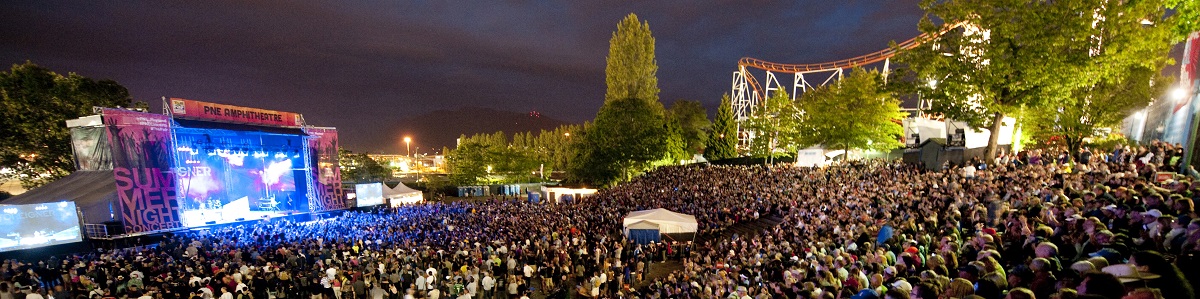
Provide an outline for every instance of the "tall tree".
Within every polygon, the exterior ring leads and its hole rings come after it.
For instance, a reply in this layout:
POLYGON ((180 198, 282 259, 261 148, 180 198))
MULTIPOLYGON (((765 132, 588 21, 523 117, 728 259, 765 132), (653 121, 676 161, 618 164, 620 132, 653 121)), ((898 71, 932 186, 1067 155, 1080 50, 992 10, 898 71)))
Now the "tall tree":
POLYGON ((0 72, 0 168, 13 169, 25 188, 33 188, 62 177, 75 170, 69 132, 65 120, 91 115, 93 107, 128 107, 131 103, 131 98, 126 88, 111 80, 94 80, 71 72, 64 76, 29 62, 13 65, 9 72, 0 72))
POLYGON ((626 180, 647 168, 652 161, 660 160, 666 155, 667 147, 666 139, 667 129, 663 108, 660 103, 633 98, 606 102, 601 108, 594 122, 585 132, 580 147, 580 155, 570 170, 577 180, 607 186, 620 180, 626 180))
POLYGON ((697 101, 677 100, 672 105, 669 110, 670 119, 679 126, 680 135, 685 145, 686 155, 690 158, 692 154, 698 153, 702 151, 709 136, 708 135, 711 125, 708 119, 706 111, 701 103, 697 101))
POLYGON ((927 14, 918 24, 922 32, 936 37, 915 48, 903 52, 898 60, 908 67, 906 77, 915 78, 915 86, 923 98, 935 100, 932 110, 943 114, 952 119, 965 122, 974 128, 985 129, 991 132, 986 152, 989 159, 996 155, 998 136, 1005 117, 1023 107, 1039 105, 1042 99, 1062 96, 1068 91, 1062 84, 1071 71, 1068 61, 1072 59, 1062 53, 1088 25, 1081 16, 1091 14, 1080 1, 997 0, 941 1, 925 0, 920 4, 927 14), (951 24, 963 24, 956 29, 945 31, 951 24), (936 26, 931 20, 935 18, 946 22, 936 26))
POLYGON ((901 109, 899 99, 883 88, 881 75, 876 71, 867 71, 856 67, 852 73, 836 84, 825 86, 805 93, 796 105, 803 114, 798 124, 799 128, 794 136, 797 148, 804 148, 815 145, 822 145, 828 149, 838 148, 845 149, 848 158, 850 149, 863 149, 888 150, 904 146, 899 140, 904 131, 898 121, 907 116, 901 109))
POLYGON ((641 22, 636 15, 631 13, 617 24, 617 29, 610 40, 610 47, 605 72, 606 76, 607 90, 605 97, 605 102, 634 98, 652 102, 658 102, 659 90, 656 77, 657 67, 655 57, 655 41, 649 28, 648 22, 641 22))
POLYGON ((1170 62, 1169 53, 1173 41, 1182 37, 1175 33, 1177 22, 1187 22, 1167 13, 1168 0, 1148 0, 1144 1, 1080 1, 1083 9, 1092 13, 1079 16, 1087 26, 1080 26, 1074 43, 1062 48, 1060 55, 1068 58, 1069 76, 1060 81, 1069 91, 1061 96, 1048 98, 1045 105, 1029 107, 1029 125, 1031 133, 1062 138, 1071 153, 1078 152, 1084 141, 1096 136, 1099 128, 1111 128, 1120 124, 1125 117, 1148 104, 1152 97, 1161 95, 1171 83, 1169 78, 1163 78, 1159 71, 1170 62))
POLYGON ((732 109, 732 104, 728 94, 724 94, 722 99, 705 148, 705 157, 712 160, 732 158, 737 156, 737 128, 732 109))

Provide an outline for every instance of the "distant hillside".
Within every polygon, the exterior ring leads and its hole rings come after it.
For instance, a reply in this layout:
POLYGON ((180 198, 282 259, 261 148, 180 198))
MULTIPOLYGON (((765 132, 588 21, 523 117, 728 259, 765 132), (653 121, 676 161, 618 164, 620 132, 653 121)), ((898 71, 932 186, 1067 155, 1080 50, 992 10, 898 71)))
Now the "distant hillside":
MULTIPOLYGON (((502 131, 509 135, 515 132, 550 130, 569 123, 564 121, 529 112, 523 113, 475 107, 465 107, 454 110, 438 110, 425 114, 404 119, 391 126, 390 132, 396 132, 402 136, 412 136, 414 140, 413 147, 421 147, 420 152, 433 152, 440 149, 444 146, 454 148, 456 144, 456 138, 463 134, 468 135, 479 133, 493 133, 497 131, 502 131)), ((404 149, 401 143, 399 153, 403 154, 404 149)), ((369 149, 374 152, 378 149, 369 149)))

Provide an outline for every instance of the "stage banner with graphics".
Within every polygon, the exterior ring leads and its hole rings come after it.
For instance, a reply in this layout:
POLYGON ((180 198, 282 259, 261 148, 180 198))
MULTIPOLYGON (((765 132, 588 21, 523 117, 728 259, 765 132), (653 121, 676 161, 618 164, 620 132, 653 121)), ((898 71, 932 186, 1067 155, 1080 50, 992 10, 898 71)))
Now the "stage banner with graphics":
POLYGON ((127 233, 151 232, 181 227, 171 155, 171 127, 172 121, 168 116, 118 109, 104 109, 103 118, 112 152, 112 161, 119 204, 119 213, 127 233))
POLYGON ((75 127, 70 129, 72 147, 75 159, 75 163, 77 170, 85 171, 108 170, 112 170, 112 151, 108 144, 109 140, 105 135, 105 128, 98 126, 91 126, 87 127, 75 127))
MULTIPOLYGON (((1190 114, 1191 118, 1187 124, 1186 129, 1191 133, 1191 126, 1197 113, 1200 113, 1200 95, 1200 32, 1192 32, 1186 40, 1185 48, 1182 58, 1180 80, 1178 84, 1185 90, 1185 101, 1179 101, 1183 103, 1192 103, 1192 110, 1190 114)), ((1200 164, 1200 155, 1192 155, 1192 161, 1188 162, 1191 166, 1200 164)), ((1192 137, 1193 144, 1186 149, 1190 151, 1196 148, 1196 144, 1200 144, 1200 138, 1192 137)))
POLYGON ((305 132, 310 136, 308 140, 310 160, 313 164, 311 168, 313 172, 313 176, 316 180, 313 185, 315 197, 310 203, 311 211, 315 212, 342 209, 346 208, 345 197, 342 190, 340 172, 338 161, 338 138, 336 130, 332 128, 306 128, 305 132))
POLYGON ((286 127, 297 127, 302 125, 301 114, 290 112, 285 112, 229 105, 175 98, 171 98, 169 103, 173 117, 186 119, 232 123, 286 127))

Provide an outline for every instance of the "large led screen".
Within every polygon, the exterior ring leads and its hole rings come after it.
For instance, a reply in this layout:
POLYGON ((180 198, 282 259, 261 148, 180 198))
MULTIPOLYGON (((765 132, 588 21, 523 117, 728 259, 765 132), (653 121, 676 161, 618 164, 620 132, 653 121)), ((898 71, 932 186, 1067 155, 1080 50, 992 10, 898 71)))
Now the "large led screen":
POLYGON ((250 220, 310 211, 306 176, 308 172, 306 167, 302 136, 188 129, 177 130, 176 154, 177 194, 185 226, 197 226, 245 220, 250 220))
POLYGON ((383 204, 383 188, 382 183, 372 183, 368 184, 358 184, 355 186, 356 190, 357 204, 358 207, 363 207, 383 204))
POLYGON ((68 201, 51 203, 22 205, 0 205, 0 251, 5 251, 34 248, 82 241, 82 236, 80 230, 80 224, 75 204, 68 201))

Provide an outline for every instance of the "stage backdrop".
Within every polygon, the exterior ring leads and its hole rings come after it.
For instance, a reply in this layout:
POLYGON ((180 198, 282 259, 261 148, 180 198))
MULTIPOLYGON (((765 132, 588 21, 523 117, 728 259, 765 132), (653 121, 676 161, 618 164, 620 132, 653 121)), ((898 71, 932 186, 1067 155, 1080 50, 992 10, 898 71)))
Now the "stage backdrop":
POLYGON ((180 227, 179 207, 176 197, 175 177, 172 170, 170 133, 172 120, 168 116, 118 109, 103 109, 103 121, 108 131, 108 140, 112 150, 112 162, 119 202, 119 213, 127 233, 135 233, 170 229, 180 227))
POLYGON ((310 203, 310 210, 314 212, 341 209, 345 209, 347 206, 341 185, 340 171, 338 163, 338 138, 336 130, 332 128, 305 128, 305 132, 310 136, 308 140, 310 160, 316 163, 311 168, 316 181, 312 185, 315 192, 315 197, 310 203))

